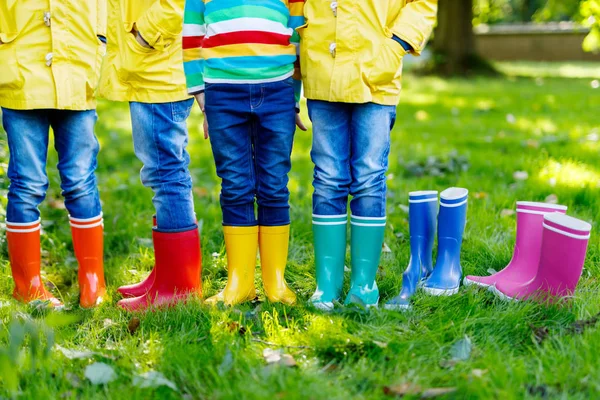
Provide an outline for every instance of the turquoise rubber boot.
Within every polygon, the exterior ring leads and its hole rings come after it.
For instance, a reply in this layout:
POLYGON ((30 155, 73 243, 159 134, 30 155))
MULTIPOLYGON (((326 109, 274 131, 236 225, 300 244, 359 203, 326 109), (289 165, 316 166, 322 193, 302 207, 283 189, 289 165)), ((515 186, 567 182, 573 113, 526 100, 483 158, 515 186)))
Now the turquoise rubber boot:
POLYGON ((314 307, 326 311, 332 310, 334 306, 334 301, 339 301, 343 284, 346 249, 347 223, 347 215, 325 216, 313 215, 313 226, 315 258, 317 288, 310 301, 314 307))
POLYGON ((377 307, 379 299, 379 290, 375 281, 380 259, 384 236, 386 221, 386 217, 379 218, 363 217, 353 216, 351 218, 351 256, 352 260, 351 287, 346 298, 345 304, 359 304, 366 307, 377 307))

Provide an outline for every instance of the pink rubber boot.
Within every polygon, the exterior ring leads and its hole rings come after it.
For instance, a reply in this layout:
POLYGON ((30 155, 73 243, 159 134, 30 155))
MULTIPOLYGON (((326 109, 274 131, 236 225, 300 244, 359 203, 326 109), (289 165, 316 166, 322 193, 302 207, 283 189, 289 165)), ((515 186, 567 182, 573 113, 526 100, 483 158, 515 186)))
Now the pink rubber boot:
POLYGON ((557 297, 571 296, 574 292, 581 275, 586 254, 591 229, 591 225, 578 219, 559 213, 545 215, 543 225, 543 235, 539 265, 536 275, 531 281, 521 284, 505 281, 489 288, 503 299, 514 300, 522 300, 535 297, 543 301, 557 297))
POLYGON ((566 206, 534 202, 521 201, 517 203, 517 217, 516 240, 512 259, 508 265, 500 271, 490 276, 466 276, 463 281, 464 286, 473 285, 477 285, 483 287, 488 287, 496 284, 513 282, 522 283, 527 282, 534 278, 538 268, 542 239, 543 227, 542 225, 545 214, 557 212, 563 214, 568 210, 566 206))

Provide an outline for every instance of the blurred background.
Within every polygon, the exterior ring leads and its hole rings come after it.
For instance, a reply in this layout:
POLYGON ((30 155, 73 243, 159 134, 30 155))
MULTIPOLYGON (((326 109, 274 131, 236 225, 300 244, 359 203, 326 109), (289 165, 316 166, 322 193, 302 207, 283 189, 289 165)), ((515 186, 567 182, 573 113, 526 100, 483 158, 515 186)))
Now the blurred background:
POLYGON ((508 72, 518 69, 525 71, 532 68, 531 62, 539 61, 571 63, 571 69, 564 65, 555 65, 563 69, 563 74, 574 74, 585 69, 598 69, 598 65, 586 64, 592 62, 600 62, 600 0, 442 0, 439 3, 438 24, 427 52, 419 59, 408 60, 409 66, 423 68, 428 71, 449 75, 473 73, 508 72))

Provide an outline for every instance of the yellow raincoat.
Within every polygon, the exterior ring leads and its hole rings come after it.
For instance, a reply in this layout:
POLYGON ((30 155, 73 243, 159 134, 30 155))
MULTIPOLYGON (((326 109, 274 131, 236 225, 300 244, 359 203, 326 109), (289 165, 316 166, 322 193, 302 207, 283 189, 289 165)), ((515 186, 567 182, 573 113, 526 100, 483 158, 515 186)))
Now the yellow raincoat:
POLYGON ((106 18, 106 0, 60 1, 40 0, 0 0, 0 106, 13 109, 40 109, 45 108, 75 110, 84 110, 96 108, 94 96, 99 76, 105 45, 98 39, 98 35, 105 36, 106 18))
POLYGON ((401 0, 395 1, 373 0, 306 0, 304 11, 306 24, 298 29, 301 39, 300 49, 303 80, 305 97, 311 99, 335 102, 358 103, 372 102, 385 105, 397 105, 401 89, 402 60, 406 52, 399 43, 391 39, 393 34, 411 45, 415 55, 420 55, 433 29, 437 11, 437 0, 401 0))
POLYGON ((99 93, 101 97, 116 101, 133 101, 147 103, 162 103, 178 101, 189 98, 183 68, 182 41, 183 13, 185 0, 108 0, 108 43, 106 59, 102 71, 99 93), (133 33, 134 27, 152 48, 147 48, 138 43, 133 33))

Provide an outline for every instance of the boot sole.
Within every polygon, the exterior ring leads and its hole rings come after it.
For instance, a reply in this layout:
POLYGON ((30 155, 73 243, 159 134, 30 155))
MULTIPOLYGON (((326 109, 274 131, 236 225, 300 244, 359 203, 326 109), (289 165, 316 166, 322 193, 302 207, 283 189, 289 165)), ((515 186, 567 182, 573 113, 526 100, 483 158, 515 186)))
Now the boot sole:
POLYGON ((454 288, 450 289, 441 289, 425 287, 425 286, 421 289, 426 293, 433 296, 449 296, 457 294, 459 290, 459 287, 454 288))
POLYGON ((484 288, 488 288, 492 285, 485 284, 477 281, 471 280, 465 277, 463 280, 463 285, 466 286, 478 286, 484 288))
POLYGON ((494 286, 490 286, 489 285, 488 290, 493 293, 501 299, 505 301, 514 302, 518 302, 519 300, 515 298, 509 296, 505 294, 500 291, 494 286))

